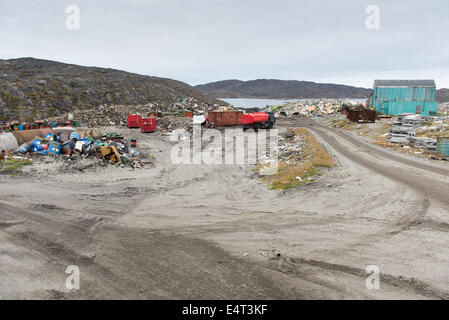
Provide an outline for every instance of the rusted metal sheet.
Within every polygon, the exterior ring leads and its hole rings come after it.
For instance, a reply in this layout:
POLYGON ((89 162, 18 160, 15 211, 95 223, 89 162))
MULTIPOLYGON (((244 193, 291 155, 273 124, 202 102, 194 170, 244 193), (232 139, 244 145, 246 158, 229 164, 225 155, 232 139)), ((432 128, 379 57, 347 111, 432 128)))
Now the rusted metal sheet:
POLYGON ((354 122, 358 122, 359 118, 359 110, 355 110, 349 109, 346 111, 347 117, 348 119, 354 122))
POLYGON ((35 130, 30 130, 18 131, 12 132, 13 134, 16 138, 19 146, 26 142, 28 142, 32 140, 37 136, 41 137, 45 137, 46 134, 50 133, 54 133, 54 131, 50 129, 33 129, 35 130))
POLYGON ((354 122, 367 122, 374 123, 376 119, 376 111, 367 109, 360 106, 359 106, 351 108, 347 107, 343 108, 343 113, 345 113, 348 119, 354 122))
POLYGON ((208 113, 208 122, 213 123, 217 126, 230 126, 239 125, 240 123, 240 118, 243 114, 243 111, 212 111, 208 113))
POLYGON ((359 112, 359 120, 363 122, 366 122, 375 123, 376 119, 376 111, 367 109, 361 109, 359 112))

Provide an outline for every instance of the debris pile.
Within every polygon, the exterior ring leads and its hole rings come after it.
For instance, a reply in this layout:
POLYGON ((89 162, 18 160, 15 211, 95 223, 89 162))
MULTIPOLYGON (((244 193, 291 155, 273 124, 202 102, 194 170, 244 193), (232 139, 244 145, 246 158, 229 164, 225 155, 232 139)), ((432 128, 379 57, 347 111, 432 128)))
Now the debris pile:
POLYGON ((210 105, 192 98, 185 98, 169 105, 160 104, 132 105, 103 105, 87 110, 78 110, 71 113, 55 117, 49 118, 49 121, 56 122, 65 122, 70 114, 81 126, 93 127, 112 126, 126 127, 127 123, 127 116, 131 114, 140 115, 144 117, 151 116, 156 116, 159 118, 169 118, 161 121, 158 118, 159 127, 168 130, 185 126, 184 120, 180 119, 185 117, 186 113, 205 114, 210 110, 222 110, 231 108, 230 106, 210 105))
POLYGON ((421 137, 417 136, 417 131, 421 130, 425 122, 427 122, 431 118, 417 114, 403 114, 398 116, 397 121, 393 122, 390 127, 390 137, 388 141, 391 143, 406 144, 416 148, 424 149, 427 151, 434 152, 436 151, 437 139, 429 137, 421 137))
POLYGON ((183 117, 165 116, 164 117, 158 118, 157 126, 159 131, 171 131, 175 129, 181 129, 183 128, 187 130, 190 130, 192 119, 192 118, 183 117))
POLYGON ((293 163, 297 161, 302 160, 303 156, 303 151, 306 146, 306 141, 304 135, 297 135, 294 129, 288 128, 286 132, 278 137, 278 159, 285 162, 287 164, 293 163))
POLYGON ((438 112, 444 115, 449 115, 449 102, 447 102, 445 103, 439 104, 438 107, 438 112))
POLYGON ((347 104, 352 104, 350 103, 339 100, 329 99, 323 100, 313 100, 301 101, 287 102, 283 105, 279 106, 269 106, 268 109, 275 113, 275 117, 299 115, 310 117, 319 116, 323 116, 339 112, 342 107, 347 104))
POLYGON ((47 130, 43 132, 42 130, 31 130, 26 133, 27 136, 35 135, 33 139, 21 143, 20 146, 13 151, 6 152, 12 155, 18 155, 29 158, 36 156, 51 156, 58 159, 63 159, 69 161, 85 159, 97 159, 105 164, 110 163, 122 166, 129 166, 133 168, 141 168, 150 162, 142 158, 139 151, 129 148, 123 136, 116 133, 101 134, 98 129, 88 129, 77 131, 66 128, 62 128, 57 130, 47 130))
POLYGON ((416 148, 424 149, 431 152, 436 152, 437 146, 437 139, 433 138, 419 137, 411 137, 407 140, 409 140, 409 145, 416 148))
MULTIPOLYGON (((142 105, 129 106, 121 105, 103 105, 87 110, 79 110, 72 113, 74 118, 83 126, 91 127, 110 126, 126 126, 127 116, 130 114, 148 115, 146 114, 151 111, 151 105, 144 106, 142 105)), ((50 118, 51 121, 63 121, 67 119, 67 115, 61 115, 61 116, 50 118)))
POLYGON ((353 122, 359 123, 360 122, 371 123, 375 123, 376 119, 376 111, 365 108, 363 105, 359 104, 360 105, 352 106, 343 106, 341 110, 342 113, 346 115, 347 118, 353 122))

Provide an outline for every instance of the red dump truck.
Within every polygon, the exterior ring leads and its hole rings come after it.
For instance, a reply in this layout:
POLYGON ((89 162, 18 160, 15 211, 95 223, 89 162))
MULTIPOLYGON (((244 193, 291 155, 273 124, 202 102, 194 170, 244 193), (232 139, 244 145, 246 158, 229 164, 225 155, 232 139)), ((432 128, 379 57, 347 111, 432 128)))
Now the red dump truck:
POLYGON ((257 112, 255 113, 251 113, 243 114, 240 119, 241 124, 243 125, 243 129, 244 131, 248 129, 254 129, 257 133, 260 128, 268 129, 272 129, 275 123, 275 118, 273 113, 271 112, 257 112))

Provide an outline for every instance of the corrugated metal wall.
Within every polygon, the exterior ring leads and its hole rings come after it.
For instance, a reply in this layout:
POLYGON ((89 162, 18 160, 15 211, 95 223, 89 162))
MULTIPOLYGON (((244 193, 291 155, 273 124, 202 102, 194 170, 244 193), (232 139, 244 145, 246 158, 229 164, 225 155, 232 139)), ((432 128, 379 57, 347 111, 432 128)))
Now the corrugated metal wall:
POLYGON ((382 113, 395 115, 403 113, 420 113, 425 115, 436 114, 438 104, 435 100, 436 88, 426 87, 375 87, 371 99, 371 106, 377 111, 382 113))

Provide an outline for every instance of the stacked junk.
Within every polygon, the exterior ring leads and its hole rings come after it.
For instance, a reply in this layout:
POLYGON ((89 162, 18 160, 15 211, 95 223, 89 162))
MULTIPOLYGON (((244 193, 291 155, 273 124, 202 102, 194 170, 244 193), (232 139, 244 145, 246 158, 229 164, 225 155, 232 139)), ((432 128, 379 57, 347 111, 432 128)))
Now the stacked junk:
POLYGON ((98 129, 53 128, 55 129, 39 129, 19 131, 4 134, 0 136, 0 145, 4 152, 14 155, 20 155, 25 156, 36 155, 53 156, 59 158, 73 159, 80 158, 94 158, 103 159, 103 161, 132 166, 133 167, 142 167, 143 163, 140 158, 140 153, 133 149, 129 148, 125 142, 123 137, 115 133, 105 134, 102 135, 98 129))
POLYGON ((346 115, 347 118, 353 122, 355 122, 360 123, 358 122, 367 123, 375 123, 376 119, 376 111, 369 109, 366 108, 362 105, 357 105, 355 106, 343 106, 341 110, 342 113, 346 115))
POLYGON ((416 137, 416 129, 422 126, 427 121, 427 117, 417 114, 403 114, 398 116, 397 121, 391 124, 390 129, 390 137, 388 141, 391 143, 404 144, 408 144, 413 147, 419 148, 431 152, 437 152, 437 139, 433 138, 423 137, 416 137))

